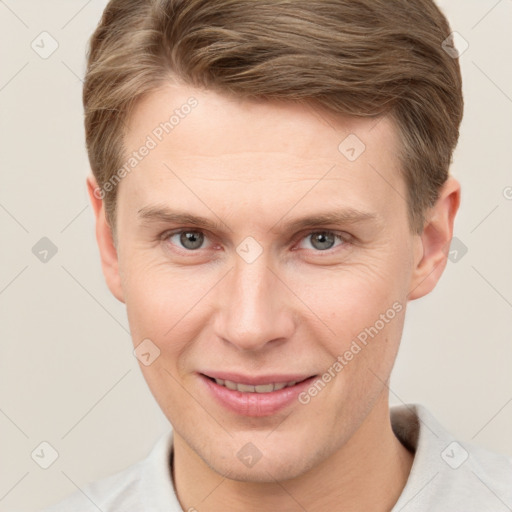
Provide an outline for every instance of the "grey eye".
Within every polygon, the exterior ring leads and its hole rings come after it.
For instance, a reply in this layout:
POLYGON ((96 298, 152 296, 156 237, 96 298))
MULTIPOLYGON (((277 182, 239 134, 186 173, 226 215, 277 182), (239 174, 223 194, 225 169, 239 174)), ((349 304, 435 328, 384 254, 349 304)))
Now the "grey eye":
POLYGON ((183 231, 183 232, 175 234, 180 236, 180 242, 183 247, 187 249, 192 250, 197 249, 201 247, 204 241, 204 234, 198 231, 183 231))
POLYGON ((336 239, 335 235, 329 232, 316 232, 309 235, 309 238, 312 246, 316 249, 321 250, 325 250, 329 249, 333 247, 336 239))

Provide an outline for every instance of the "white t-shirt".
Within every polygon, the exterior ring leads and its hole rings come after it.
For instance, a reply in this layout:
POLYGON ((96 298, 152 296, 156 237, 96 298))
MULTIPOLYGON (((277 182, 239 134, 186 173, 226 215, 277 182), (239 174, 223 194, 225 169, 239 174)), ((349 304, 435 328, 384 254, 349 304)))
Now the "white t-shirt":
MULTIPOLYGON (((503 512, 512 511, 512 457, 496 454, 463 442, 458 442, 449 434, 422 405, 405 405, 391 408, 391 421, 393 430, 402 443, 415 453, 412 469, 404 489, 392 512, 503 512)), ((146 458, 120 472, 87 485, 58 504, 41 512, 153 512, 183 512, 173 487, 169 463, 172 449, 172 430, 159 439, 146 458)))

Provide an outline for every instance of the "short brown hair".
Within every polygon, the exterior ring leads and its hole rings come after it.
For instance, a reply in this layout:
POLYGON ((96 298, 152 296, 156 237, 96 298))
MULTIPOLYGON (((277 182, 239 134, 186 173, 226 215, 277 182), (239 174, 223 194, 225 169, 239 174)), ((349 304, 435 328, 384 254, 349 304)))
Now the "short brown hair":
MULTIPOLYGON (((453 151, 457 143, 463 108, 461 76, 458 60, 443 50, 442 43, 451 33, 447 20, 432 0, 111 0, 105 9, 101 20, 91 39, 83 95, 87 149, 92 170, 101 189, 123 163, 124 127, 136 101, 144 95, 161 87, 172 77, 183 83, 245 98, 260 98, 311 102, 336 113, 354 116, 390 115, 395 121, 401 146, 400 165, 407 188, 411 230, 422 232, 426 210, 434 204, 447 177, 453 151)), ((111 226, 115 226, 116 192, 114 188, 104 195, 106 214, 111 226)))

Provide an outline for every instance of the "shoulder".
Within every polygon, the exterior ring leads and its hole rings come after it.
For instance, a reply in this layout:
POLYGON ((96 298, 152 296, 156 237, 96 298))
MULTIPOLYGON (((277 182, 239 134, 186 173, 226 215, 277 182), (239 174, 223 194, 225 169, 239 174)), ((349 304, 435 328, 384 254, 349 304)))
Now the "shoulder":
POLYGON ((139 512, 143 510, 163 510, 162 505, 166 505, 165 510, 172 512, 174 503, 174 509, 179 511, 172 481, 170 461, 172 450, 172 430, 162 435, 154 445, 147 457, 121 471, 85 485, 60 502, 41 511, 42 512, 99 512, 112 512, 121 510, 125 512, 139 512))
POLYGON ((144 466, 145 460, 133 465, 124 470, 109 476, 87 484, 74 492, 62 501, 41 511, 42 512, 68 512, 72 510, 74 512, 98 512, 99 509, 105 512, 116 510, 135 510, 137 496, 140 497, 140 491, 139 487, 144 466))
MULTIPOLYGON (((484 494, 491 498, 496 505, 496 509, 503 508, 504 503, 510 509, 512 506, 512 457, 502 454, 495 453, 475 445, 468 443, 454 443, 460 444, 463 450, 462 456, 467 458, 465 473, 468 485, 472 488, 478 488, 484 494)), ((445 452, 446 457, 452 453, 445 452)))
POLYGON ((402 443, 415 453, 412 469, 404 491, 394 510, 398 510, 407 504, 407 510, 411 512, 433 510, 453 510, 497 512, 512 507, 512 457, 495 453, 472 444, 457 439, 439 423, 426 408, 417 403, 392 409, 393 430, 402 443))

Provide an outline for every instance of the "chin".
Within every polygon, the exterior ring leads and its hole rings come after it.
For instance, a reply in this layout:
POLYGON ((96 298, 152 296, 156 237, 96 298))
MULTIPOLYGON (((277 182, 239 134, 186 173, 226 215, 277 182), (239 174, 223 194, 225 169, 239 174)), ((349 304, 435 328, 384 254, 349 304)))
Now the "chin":
POLYGON ((279 460, 279 457, 263 457, 252 467, 244 467, 236 457, 229 460, 220 461, 216 461, 212 464, 205 461, 213 471, 224 477, 235 481, 251 483, 265 483, 274 484, 278 481, 284 481, 293 479, 302 475, 308 471, 312 465, 306 465, 301 454, 296 457, 291 457, 286 460, 279 460))
POLYGON ((329 451, 328 447, 315 446, 300 439, 289 437, 285 440, 276 440, 279 442, 259 441, 250 435, 231 443, 217 446, 213 448, 203 446, 196 452, 206 465, 219 475, 229 479, 242 482, 265 483, 272 483, 294 479, 306 473, 320 463, 327 456, 329 451))

